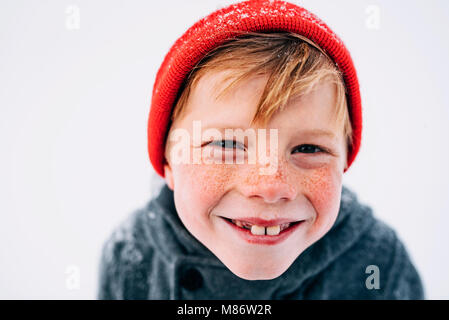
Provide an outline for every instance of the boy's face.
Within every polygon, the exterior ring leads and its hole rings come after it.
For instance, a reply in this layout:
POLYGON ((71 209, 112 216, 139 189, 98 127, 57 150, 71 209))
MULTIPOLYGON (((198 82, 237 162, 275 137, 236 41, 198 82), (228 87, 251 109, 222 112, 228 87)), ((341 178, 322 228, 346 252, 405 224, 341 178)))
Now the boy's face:
MULTIPOLYGON (((249 164, 225 163, 177 163, 170 161, 165 167, 165 175, 168 186, 174 191, 175 206, 181 220, 190 233, 210 250, 236 275, 247 280, 273 279, 281 275, 305 249, 321 238, 334 225, 339 209, 343 173, 347 155, 343 126, 334 121, 333 114, 336 103, 335 86, 329 82, 322 82, 308 94, 290 101, 283 110, 275 113, 266 126, 266 135, 257 135, 257 139, 265 139, 267 156, 276 147, 276 169, 274 173, 262 174, 259 169, 266 166, 258 162, 249 164), (238 226, 226 219, 250 222, 251 218, 262 219, 251 221, 260 227, 254 227, 252 231, 238 226), (276 225, 298 221, 276 235, 254 235, 259 231, 274 233, 280 232, 276 225), (270 145, 270 129, 277 129, 277 145, 270 145), (262 229, 264 223, 272 228, 262 229)), ((249 125, 256 111, 257 103, 268 78, 260 76, 251 78, 237 86, 233 92, 215 101, 216 89, 212 87, 219 83, 225 73, 207 73, 201 78, 191 94, 183 117, 174 121, 169 132, 181 127, 193 137, 193 121, 200 121, 202 129, 216 128, 222 132, 227 128, 255 129, 264 128, 249 125)), ((204 160, 217 159, 216 153, 222 151, 224 155, 235 154, 243 151, 244 146, 249 144, 248 140, 236 140, 238 144, 227 143, 223 146, 219 141, 205 144, 211 140, 206 138, 200 142, 204 146, 189 145, 190 151, 201 149, 204 160)), ((166 155, 169 157, 173 142, 167 145, 166 155)))

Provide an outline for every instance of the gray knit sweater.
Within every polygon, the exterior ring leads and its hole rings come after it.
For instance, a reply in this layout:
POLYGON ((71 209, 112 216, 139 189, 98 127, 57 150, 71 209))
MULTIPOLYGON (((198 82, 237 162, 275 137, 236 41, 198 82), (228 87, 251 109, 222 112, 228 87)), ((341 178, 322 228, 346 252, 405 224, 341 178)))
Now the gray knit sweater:
POLYGON ((320 299, 424 299, 424 292, 422 282, 403 244, 391 228, 373 216, 371 209, 358 201, 356 195, 347 188, 343 187, 339 214, 334 225, 326 235, 302 253, 285 273, 273 280, 245 280, 236 276, 210 251, 190 234, 179 219, 174 205, 173 192, 164 184, 158 195, 152 198, 145 207, 135 211, 114 231, 103 247, 100 268, 98 299, 320 299))

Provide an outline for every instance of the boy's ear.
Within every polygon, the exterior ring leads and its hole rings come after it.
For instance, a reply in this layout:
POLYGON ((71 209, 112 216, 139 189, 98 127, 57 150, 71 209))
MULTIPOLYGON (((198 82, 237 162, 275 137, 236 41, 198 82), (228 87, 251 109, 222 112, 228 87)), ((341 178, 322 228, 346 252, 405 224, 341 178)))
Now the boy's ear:
POLYGON ((345 173, 346 172, 348 168, 348 165, 347 156, 345 160, 344 159, 343 169, 343 173, 345 173))
POLYGON ((164 177, 167 184, 169 188, 173 191, 174 189, 174 184, 172 170, 169 164, 167 162, 164 166, 164 177))

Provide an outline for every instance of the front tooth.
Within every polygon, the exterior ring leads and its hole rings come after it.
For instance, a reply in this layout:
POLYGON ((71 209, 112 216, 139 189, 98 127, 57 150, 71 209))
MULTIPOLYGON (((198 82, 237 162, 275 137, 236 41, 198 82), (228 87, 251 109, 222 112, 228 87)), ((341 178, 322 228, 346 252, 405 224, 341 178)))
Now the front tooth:
POLYGON ((267 227, 266 233, 268 234, 266 235, 278 235, 280 232, 280 225, 275 225, 277 226, 273 226, 267 227))
POLYGON ((265 227, 261 226, 253 225, 251 227, 251 233, 255 235, 265 235, 265 227))

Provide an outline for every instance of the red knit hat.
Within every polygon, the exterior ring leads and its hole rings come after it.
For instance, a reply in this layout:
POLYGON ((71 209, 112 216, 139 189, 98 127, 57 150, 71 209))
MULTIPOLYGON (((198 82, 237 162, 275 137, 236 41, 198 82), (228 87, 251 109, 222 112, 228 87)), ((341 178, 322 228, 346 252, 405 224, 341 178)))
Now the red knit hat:
POLYGON ((170 122, 171 113, 179 90, 183 82, 193 68, 208 52, 237 35, 237 31, 254 31, 258 32, 277 31, 290 31, 301 35, 311 40, 326 52, 343 74, 343 78, 346 86, 349 111, 353 132, 353 145, 348 151, 347 163, 349 168, 359 151, 361 140, 362 123, 361 100, 355 67, 348 51, 343 43, 335 33, 321 20, 313 14, 303 8, 288 2, 275 0, 251 0, 238 3, 216 11, 198 21, 192 26, 175 42, 166 55, 157 73, 154 85, 150 112, 148 122, 148 148, 150 160, 155 170, 163 178, 166 160, 164 156, 166 138, 170 122))

